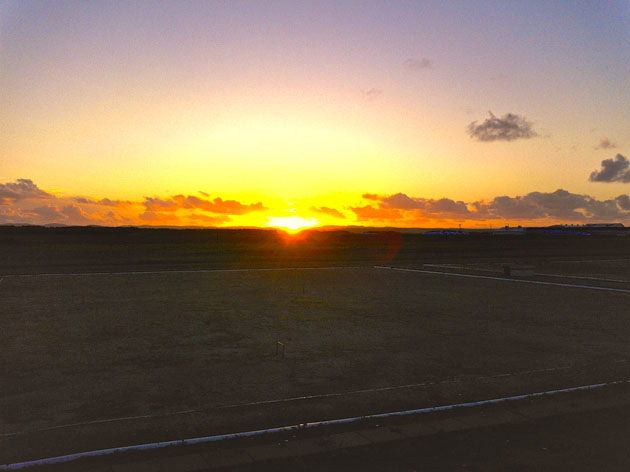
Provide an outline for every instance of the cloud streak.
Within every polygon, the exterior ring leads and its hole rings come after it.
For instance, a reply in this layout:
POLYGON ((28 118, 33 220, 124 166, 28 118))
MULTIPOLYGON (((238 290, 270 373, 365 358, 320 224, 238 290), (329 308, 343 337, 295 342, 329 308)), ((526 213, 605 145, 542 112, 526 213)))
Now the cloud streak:
POLYGON ((596 146, 593 149, 598 150, 613 149, 617 147, 617 144, 613 142, 608 138, 604 137, 600 139, 600 143, 596 146))
POLYGON ((324 207, 319 207, 311 206, 310 211, 317 213, 323 214, 337 218, 342 219, 346 219, 346 216, 336 209, 323 206, 324 207))
POLYGON ((467 130, 471 138, 484 142, 503 141, 513 141, 519 139, 530 139, 539 135, 532 129, 532 123, 517 114, 507 113, 501 117, 497 117, 490 111, 490 117, 478 125, 476 120, 468 125, 467 130))
POLYGON ((407 70, 412 71, 419 71, 425 69, 432 68, 432 61, 429 59, 424 57, 420 59, 414 58, 410 58, 405 60, 403 64, 407 70))
POLYGON ((383 91, 383 90, 376 88, 370 88, 370 89, 363 92, 363 96, 365 100, 369 101, 373 101, 375 100, 382 95, 383 91))

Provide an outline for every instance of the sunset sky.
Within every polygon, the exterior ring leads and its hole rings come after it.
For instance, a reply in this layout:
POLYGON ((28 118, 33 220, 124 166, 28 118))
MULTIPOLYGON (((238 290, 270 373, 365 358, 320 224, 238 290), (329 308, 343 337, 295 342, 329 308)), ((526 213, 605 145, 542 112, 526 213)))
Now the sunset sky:
POLYGON ((434 1, 172 1, 8 1, 0 2, 0 223, 221 226, 350 225, 414 227, 457 226, 484 227, 519 224, 583 223, 601 221, 630 222, 630 2, 624 0, 591 2, 565 1, 434 1))

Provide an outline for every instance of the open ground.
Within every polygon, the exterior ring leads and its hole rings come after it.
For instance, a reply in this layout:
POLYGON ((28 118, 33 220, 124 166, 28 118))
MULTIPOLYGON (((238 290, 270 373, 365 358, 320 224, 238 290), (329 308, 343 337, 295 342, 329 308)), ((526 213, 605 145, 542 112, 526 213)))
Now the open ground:
MULTIPOLYGON (((0 398, 0 463, 9 463, 95 449, 269 427, 357 415, 462 402, 630 378, 630 321, 627 316, 630 299, 630 263, 627 242, 615 239, 590 251, 561 249, 536 256, 540 240, 511 250, 503 240, 495 255, 481 243, 462 250, 459 242, 438 241, 418 247, 390 237, 384 242, 351 245, 313 255, 312 248, 271 243, 250 260, 252 267, 295 267, 290 270, 211 271, 207 269, 245 267, 252 245, 220 251, 215 244, 196 243, 193 252, 205 247, 201 264, 180 254, 190 252, 190 245, 177 245, 177 257, 163 245, 149 258, 140 250, 133 254, 123 245, 96 241, 90 246, 75 242, 5 242, 0 288, 2 391, 0 398), (502 280, 501 265, 507 260, 535 263, 537 275, 528 279, 545 285, 502 280), (385 264, 389 267, 419 269, 422 273, 374 267, 385 264), (285 345, 284 357, 275 353, 278 339, 285 345), (341 268, 303 269, 295 265, 328 266, 341 268), (614 288, 619 291, 603 291, 586 287, 614 288), (14 256, 23 252, 24 265, 14 256), (27 252, 28 243, 40 252, 27 252)), ((563 247, 552 239, 549 246, 563 247)))

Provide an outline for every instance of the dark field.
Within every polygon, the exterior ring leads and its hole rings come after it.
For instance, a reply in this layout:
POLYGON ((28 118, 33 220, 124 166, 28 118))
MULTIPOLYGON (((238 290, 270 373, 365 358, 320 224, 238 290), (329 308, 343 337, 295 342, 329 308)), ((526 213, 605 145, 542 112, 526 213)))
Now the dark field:
POLYGON ((389 233, 370 235, 330 233, 290 239, 268 232, 123 230, 1 229, 0 234, 0 366, 0 464, 92 449, 229 432, 386 411, 484 399, 626 378, 630 368, 630 238, 600 236, 589 238, 523 237, 499 239, 476 235, 467 240, 435 239, 389 233), (616 291, 458 277, 438 272, 500 276, 504 262, 532 263, 539 274, 527 280, 621 289, 616 291), (242 406, 246 403, 371 389, 375 391, 286 402, 242 406), (291 270, 213 271, 213 269, 295 267, 291 270), (375 266, 413 267, 437 273, 402 272, 375 266), (140 416, 139 418, 47 429, 63 425, 140 416), (276 340, 285 343, 285 357, 276 356, 276 340), (313 270, 298 267, 351 266, 344 268, 313 270), (387 391, 379 387, 408 386, 387 391))

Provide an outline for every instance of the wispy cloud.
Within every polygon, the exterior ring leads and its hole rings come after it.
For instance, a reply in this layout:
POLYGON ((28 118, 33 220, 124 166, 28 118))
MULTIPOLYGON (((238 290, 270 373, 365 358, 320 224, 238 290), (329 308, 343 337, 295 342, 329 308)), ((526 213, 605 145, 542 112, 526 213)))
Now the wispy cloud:
POLYGON ((365 100, 370 101, 371 101, 375 100, 383 94, 383 90, 376 88, 371 88, 363 92, 363 96, 365 100))
POLYGON ((596 150, 600 150, 613 149, 617 147, 617 144, 606 137, 602 137, 604 138, 601 138, 599 144, 593 148, 596 150))
POLYGON ((433 62, 429 59, 425 57, 419 59, 417 58, 410 58, 405 60, 403 64, 407 70, 412 71, 419 71, 425 69, 431 68, 433 62))
POLYGON ((323 206, 321 207, 310 206, 310 210, 313 212, 324 214, 330 216, 341 219, 346 219, 346 216, 336 209, 323 206))
POLYGON ((617 154, 614 159, 606 159, 601 162, 601 169, 594 171, 590 174, 589 180, 593 182, 605 182, 609 183, 614 182, 621 182, 626 183, 630 182, 630 161, 624 156, 620 154, 617 154))
POLYGON ((470 136, 474 139, 485 142, 500 141, 511 141, 519 139, 530 139, 538 135, 532 128, 532 123, 517 114, 507 113, 501 117, 497 117, 490 111, 490 117, 479 124, 475 121, 469 124, 467 129, 470 136))

